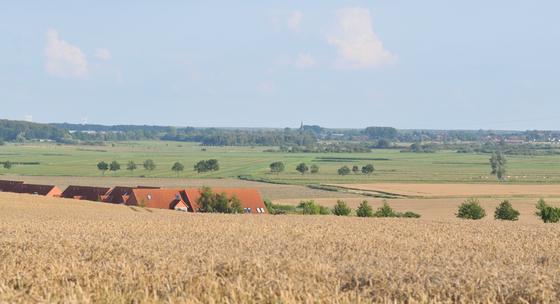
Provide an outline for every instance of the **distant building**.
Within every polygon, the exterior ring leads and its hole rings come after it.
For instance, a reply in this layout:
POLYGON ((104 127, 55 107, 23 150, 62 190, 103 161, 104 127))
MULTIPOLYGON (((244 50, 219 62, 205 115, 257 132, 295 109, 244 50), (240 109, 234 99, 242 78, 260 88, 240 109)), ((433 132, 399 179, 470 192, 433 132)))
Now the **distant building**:
MULTIPOLYGON (((230 199, 234 196, 239 200, 245 212, 246 213, 259 214, 263 214, 268 213, 265 205, 264 201, 259 193, 256 189, 248 188, 212 188, 212 192, 220 194, 223 193, 227 195, 230 199)), ((201 188, 189 188, 185 190, 187 202, 192 210, 192 212, 196 212, 199 208, 198 201, 201 195, 201 188)))
POLYGON ((107 187, 101 187, 79 186, 70 186, 62 192, 61 197, 66 198, 82 200, 97 201, 101 202, 107 195, 111 189, 107 187))
POLYGON ((130 195, 126 202, 126 205, 139 206, 148 208, 171 209, 173 210, 190 211, 187 204, 184 199, 184 190, 178 189, 160 189, 140 188, 132 190, 130 195))

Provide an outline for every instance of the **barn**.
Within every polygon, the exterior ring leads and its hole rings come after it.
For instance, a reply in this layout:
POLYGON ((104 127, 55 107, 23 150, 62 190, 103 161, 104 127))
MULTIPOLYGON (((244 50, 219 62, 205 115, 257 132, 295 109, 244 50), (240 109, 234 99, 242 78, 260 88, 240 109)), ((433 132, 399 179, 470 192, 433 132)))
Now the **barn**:
POLYGON ((57 197, 61 196, 62 192, 59 188, 53 185, 48 185, 28 184, 24 184, 26 183, 22 184, 18 187, 18 193, 31 194, 44 196, 51 197, 57 197))
POLYGON ((137 188, 132 190, 129 198, 126 203, 127 205, 147 207, 148 208, 171 209, 185 211, 190 211, 184 199, 184 190, 180 189, 159 189, 141 188, 137 188))

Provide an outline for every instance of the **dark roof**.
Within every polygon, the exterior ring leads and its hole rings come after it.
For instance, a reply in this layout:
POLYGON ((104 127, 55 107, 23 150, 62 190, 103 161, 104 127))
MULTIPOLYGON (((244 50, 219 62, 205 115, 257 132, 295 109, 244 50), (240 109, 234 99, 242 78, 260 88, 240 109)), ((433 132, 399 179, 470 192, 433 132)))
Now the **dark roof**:
POLYGON ((18 193, 34 194, 41 195, 55 194, 56 195, 60 194, 60 189, 57 187, 53 185, 49 185, 27 184, 21 184, 18 190, 19 190, 18 193))
POLYGON ((126 201, 129 196, 134 188, 132 187, 128 187, 118 186, 113 188, 102 198, 103 202, 111 203, 120 204, 126 203, 126 201))
POLYGON ((105 187, 100 187, 78 186, 70 186, 62 192, 61 197, 66 198, 72 198, 86 200, 97 201, 101 201, 106 194, 111 190, 111 188, 105 187))
POLYGON ((17 192, 18 188, 25 182, 21 181, 16 181, 4 180, 0 180, 0 191, 5 192, 17 192))

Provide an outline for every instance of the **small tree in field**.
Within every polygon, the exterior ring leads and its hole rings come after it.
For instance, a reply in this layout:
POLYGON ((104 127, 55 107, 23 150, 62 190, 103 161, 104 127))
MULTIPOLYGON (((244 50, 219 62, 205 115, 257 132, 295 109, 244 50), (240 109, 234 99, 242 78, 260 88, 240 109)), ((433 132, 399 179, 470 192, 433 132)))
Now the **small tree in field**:
POLYGON ((490 159, 491 173, 492 175, 496 175, 496 176, 500 181, 504 179, 505 177, 506 170, 505 166, 507 161, 504 155, 499 151, 493 153, 490 159))
POLYGON ((132 175, 133 171, 137 169, 137 165, 134 161, 130 161, 127 163, 126 170, 127 170, 131 172, 132 175))
POLYGON ((375 170, 373 165, 372 164, 368 164, 362 167, 362 173, 364 174, 371 175, 374 171, 375 170))
POLYGON ((486 214, 485 210, 481 207, 479 202, 478 199, 474 198, 469 198, 464 202, 460 205, 458 211, 456 215, 458 218, 478 220, 478 219, 482 219, 486 214))
POLYGON ((109 164, 108 164, 104 161, 102 161, 97 164, 97 166, 98 170, 102 172, 102 175, 106 174, 105 173, 109 168, 109 164))
POLYGON ((338 169, 338 174, 344 176, 350 174, 351 171, 349 167, 348 166, 344 166, 338 169))
POLYGON ((371 206, 369 205, 368 201, 364 200, 359 206, 356 210, 356 215, 359 217, 372 217, 373 215, 373 210, 371 206))
POLYGON ((121 168, 121 167, 120 163, 116 161, 112 161, 110 165, 109 166, 109 170, 113 172, 114 173, 120 170, 121 168))
POLYGON ((352 171, 354 174, 358 174, 360 171, 359 167, 356 165, 355 164, 352 168, 352 171))
POLYGON ((336 205, 335 206, 332 211, 333 214, 339 216, 347 216, 351 213, 352 209, 348 207, 348 206, 345 201, 341 200, 338 200, 336 205))
POLYGON ((279 161, 271 163, 269 167, 270 167, 271 173, 279 174, 285 170, 285 166, 283 162, 279 161))
POLYGON ((556 223, 560 221, 560 208, 556 208, 549 205, 542 199, 541 198, 538 202, 536 207, 537 209, 536 215, 540 217, 543 221, 545 223, 556 223))
POLYGON ((507 220, 514 221, 518 220, 519 214, 520 214, 518 210, 514 209, 511 204, 508 200, 505 200, 500 203, 500 205, 496 208, 494 216, 496 220, 507 220))
POLYGON ((13 167, 13 163, 9 161, 5 161, 3 164, 3 168, 9 170, 13 167))
POLYGON ((315 174, 319 172, 319 166, 315 164, 312 164, 310 167, 310 173, 315 174))
POLYGON ((171 169, 173 171, 177 174, 178 177, 180 175, 178 174, 184 170, 184 165, 179 162, 175 162, 171 169))
POLYGON ((374 213, 374 217, 397 217, 397 213, 391 208, 387 202, 387 201, 384 200, 383 202, 383 206, 377 209, 378 210, 374 213))
POLYGON ((303 176, 308 170, 309 172, 309 167, 304 163, 300 163, 296 168, 296 170, 302 174, 303 176))
POLYGON ((147 159, 149 160, 144 161, 143 165, 144 169, 148 171, 152 171, 155 170, 156 166, 155 162, 151 159, 147 159))

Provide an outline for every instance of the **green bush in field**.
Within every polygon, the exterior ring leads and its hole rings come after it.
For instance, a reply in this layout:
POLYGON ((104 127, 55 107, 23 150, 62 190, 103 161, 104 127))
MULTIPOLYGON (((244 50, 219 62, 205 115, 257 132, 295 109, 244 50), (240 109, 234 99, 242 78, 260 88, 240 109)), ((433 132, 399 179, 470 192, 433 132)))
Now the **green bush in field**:
POLYGON ((414 212, 408 211, 407 212, 401 213, 397 213, 397 217, 408 218, 419 218, 422 216, 419 214, 414 212))
POLYGON ((374 217, 397 217, 397 213, 390 207, 386 201, 384 201, 382 207, 378 208, 376 212, 374 213, 374 217))
POLYGON ((298 205, 298 209, 300 209, 302 214, 307 215, 326 215, 331 214, 331 213, 330 209, 324 206, 318 205, 314 200, 311 200, 307 201, 303 201, 298 205))
POLYGON ((297 210, 296 206, 291 205, 287 205, 275 204, 270 201, 271 200, 265 199, 264 202, 269 214, 275 215, 290 214, 296 214, 297 210))
POLYGON ((469 219, 477 220, 483 218, 486 214, 485 210, 481 207, 479 202, 478 199, 474 198, 469 198, 464 202, 460 205, 458 211, 456 215, 458 218, 469 219))
POLYGON ((346 166, 344 166, 338 169, 338 174, 343 176, 346 175, 350 174, 351 170, 348 166, 344 165, 346 166))
POLYGON ((560 208, 556 208, 549 205, 542 199, 540 199, 537 203, 537 207, 536 205, 537 210, 536 215, 540 217, 545 223, 558 223, 560 220, 560 208))
POLYGON ((368 201, 364 200, 359 206, 356 210, 356 213, 358 217, 372 217, 373 215, 373 210, 371 206, 369 205, 368 201))
POLYGON ((348 207, 348 205, 342 200, 338 200, 332 211, 333 214, 339 216, 347 216, 351 213, 352 209, 348 207))
POLYGON ((327 207, 325 206, 319 205, 319 214, 322 215, 329 215, 331 214, 331 210, 327 207))
POLYGON ((496 208, 494 216, 496 220, 507 220, 514 221, 518 220, 519 214, 520 214, 518 210, 514 209, 511 204, 508 200, 505 200, 500 203, 500 205, 496 208))

